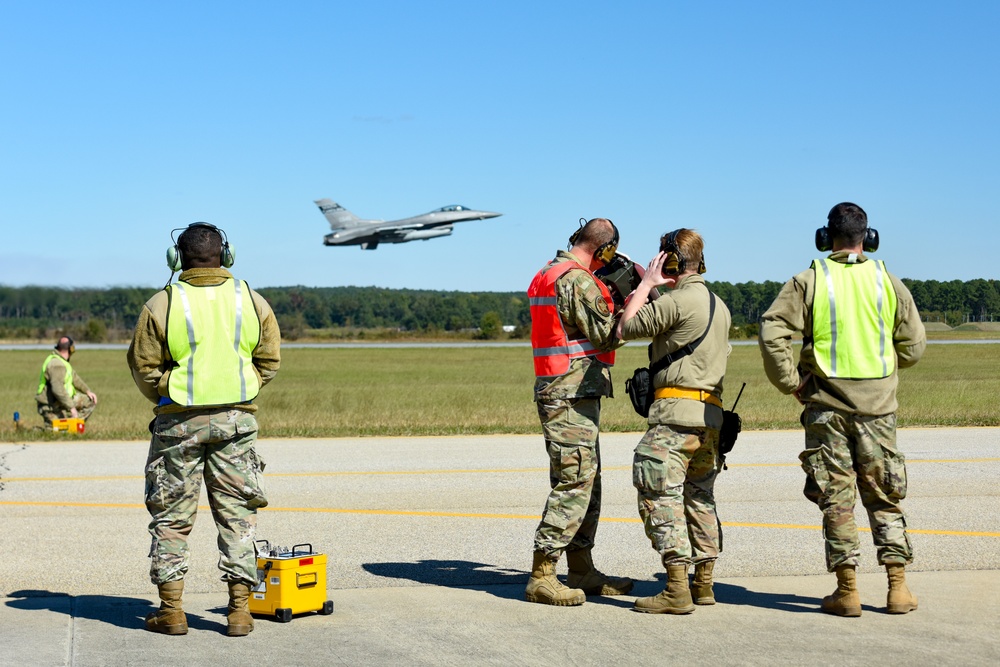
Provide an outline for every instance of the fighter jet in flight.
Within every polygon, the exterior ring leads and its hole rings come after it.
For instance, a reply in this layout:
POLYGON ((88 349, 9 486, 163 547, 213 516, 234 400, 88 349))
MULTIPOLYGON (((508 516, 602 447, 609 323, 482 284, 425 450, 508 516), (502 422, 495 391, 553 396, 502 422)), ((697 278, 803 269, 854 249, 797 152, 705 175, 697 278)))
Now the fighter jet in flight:
POLYGON ((424 214, 400 220, 389 221, 360 219, 332 200, 324 198, 314 201, 330 224, 332 232, 324 236, 324 245, 332 246, 349 245, 360 245, 361 249, 374 250, 381 243, 400 243, 417 240, 425 240, 451 235, 454 223, 498 217, 500 213, 476 210, 460 205, 446 206, 424 214))

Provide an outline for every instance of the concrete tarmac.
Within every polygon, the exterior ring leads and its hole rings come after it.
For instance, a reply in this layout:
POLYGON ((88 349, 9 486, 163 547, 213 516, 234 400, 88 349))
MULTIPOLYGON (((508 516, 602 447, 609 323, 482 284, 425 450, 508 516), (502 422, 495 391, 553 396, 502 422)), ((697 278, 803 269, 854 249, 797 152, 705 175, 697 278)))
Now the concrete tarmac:
MULTIPOLYGON (((593 598, 579 608, 557 608, 523 602, 533 534, 548 488, 547 462, 540 436, 260 440, 270 506, 260 512, 258 537, 285 546, 306 542, 328 556, 328 596, 336 606, 333 615, 304 614, 285 624, 261 617, 249 638, 225 638, 225 585, 219 581, 214 529, 206 501, 191 538, 192 560, 184 597, 191 630, 185 637, 165 637, 144 631, 142 618, 154 608, 155 588, 148 582, 148 517, 142 503, 146 442, 0 443, 0 665, 229 665, 276 661, 290 665, 644 664, 665 663, 870 665, 874 663, 1000 665, 1000 429, 901 429, 897 439, 908 460, 909 494, 904 504, 916 556, 907 579, 920 601, 919 610, 899 617, 885 614, 885 572, 877 565, 869 531, 863 533, 859 580, 864 612, 859 619, 834 618, 818 611, 820 599, 833 590, 835 579, 825 571, 818 509, 801 496, 804 475, 797 463, 801 432, 744 432, 716 486, 725 550, 716 567, 716 603, 684 617, 633 613, 633 599, 663 590, 662 568, 643 534, 631 481, 631 452, 641 434, 603 434, 603 516, 593 556, 603 571, 636 579, 633 596, 593 598)), ((866 531, 866 513, 858 506, 858 524, 866 531)))

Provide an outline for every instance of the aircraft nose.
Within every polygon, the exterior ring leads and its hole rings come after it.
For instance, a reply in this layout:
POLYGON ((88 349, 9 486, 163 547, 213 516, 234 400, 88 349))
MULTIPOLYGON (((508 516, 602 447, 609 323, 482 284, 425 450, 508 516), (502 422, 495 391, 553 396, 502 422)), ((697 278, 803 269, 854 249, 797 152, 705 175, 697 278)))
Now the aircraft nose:
POLYGON ((481 219, 486 219, 498 217, 502 215, 501 213, 484 211, 481 214, 481 219))

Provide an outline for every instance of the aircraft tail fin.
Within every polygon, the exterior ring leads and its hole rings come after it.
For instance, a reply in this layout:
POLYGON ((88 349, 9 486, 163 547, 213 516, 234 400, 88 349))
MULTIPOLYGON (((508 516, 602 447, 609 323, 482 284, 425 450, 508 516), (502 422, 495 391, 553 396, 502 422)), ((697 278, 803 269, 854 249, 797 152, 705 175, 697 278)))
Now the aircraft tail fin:
POLYGON ((357 226, 363 222, 349 211, 330 199, 325 198, 315 201, 320 210, 329 222, 332 229, 338 230, 357 226))

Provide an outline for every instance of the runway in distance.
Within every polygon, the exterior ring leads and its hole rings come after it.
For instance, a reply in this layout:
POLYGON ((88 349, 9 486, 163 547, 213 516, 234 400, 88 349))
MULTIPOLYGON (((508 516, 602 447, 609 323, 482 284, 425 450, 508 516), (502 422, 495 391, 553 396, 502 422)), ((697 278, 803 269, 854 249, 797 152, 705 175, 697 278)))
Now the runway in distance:
POLYGON ((330 199, 325 198, 314 201, 330 224, 332 232, 324 237, 324 245, 330 246, 351 245, 360 245, 361 249, 374 250, 381 243, 401 243, 418 240, 425 240, 451 235, 454 223, 498 217, 500 213, 476 210, 460 205, 446 206, 424 214, 404 219, 389 221, 361 219, 330 199))

